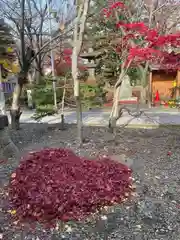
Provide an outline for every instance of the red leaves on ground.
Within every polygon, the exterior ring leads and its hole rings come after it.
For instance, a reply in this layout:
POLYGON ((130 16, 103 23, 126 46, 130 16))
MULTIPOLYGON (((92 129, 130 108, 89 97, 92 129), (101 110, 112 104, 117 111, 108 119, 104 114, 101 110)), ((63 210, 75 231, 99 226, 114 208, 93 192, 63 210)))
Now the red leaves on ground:
POLYGON ((172 154, 171 150, 170 152, 169 150, 167 153, 167 156, 171 156, 172 154))
POLYGON ((41 151, 30 154, 27 158, 22 161, 19 166, 11 177, 9 187, 9 196, 12 208, 16 210, 17 216, 21 221, 26 221, 51 222, 59 219, 64 221, 73 220, 79 220, 84 218, 95 211, 102 206, 106 205, 110 205, 116 202, 120 203, 131 191, 131 170, 126 166, 108 159, 97 160, 99 161, 83 159, 75 155, 72 151, 63 149, 46 149, 41 151))
POLYGON ((7 159, 1 159, 0 162, 0 164, 4 164, 7 163, 7 159))

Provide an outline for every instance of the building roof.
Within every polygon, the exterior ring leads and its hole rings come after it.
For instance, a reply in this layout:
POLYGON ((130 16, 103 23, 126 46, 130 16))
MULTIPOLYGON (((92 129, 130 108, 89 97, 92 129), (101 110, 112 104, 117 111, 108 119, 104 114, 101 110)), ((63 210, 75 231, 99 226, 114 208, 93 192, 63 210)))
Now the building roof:
POLYGON ((97 58, 101 56, 106 52, 104 51, 92 51, 94 52, 83 53, 79 56, 82 58, 87 59, 92 59, 97 58))

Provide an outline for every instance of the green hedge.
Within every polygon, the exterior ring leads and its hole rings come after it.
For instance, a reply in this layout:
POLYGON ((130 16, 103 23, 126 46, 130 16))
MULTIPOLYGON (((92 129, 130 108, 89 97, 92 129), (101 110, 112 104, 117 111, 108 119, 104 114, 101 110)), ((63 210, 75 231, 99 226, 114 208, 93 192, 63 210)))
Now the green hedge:
POLYGON ((105 93, 102 87, 98 86, 93 86, 85 84, 81 84, 80 87, 81 96, 82 106, 89 109, 95 107, 99 107, 101 106, 103 102, 105 97, 105 93))
MULTIPOLYGON (((48 115, 52 115, 56 113, 56 111, 54 108, 54 101, 53 88, 53 84, 51 78, 44 78, 41 82, 33 87, 33 100, 35 104, 36 110, 36 112, 34 116, 35 119, 39 119, 43 117, 48 115)), ((63 89, 57 87, 56 91, 57 97, 57 101, 58 103, 61 102, 63 91, 63 89)))
MULTIPOLYGON (((45 78, 38 84, 34 86, 33 87, 33 100, 35 104, 36 110, 35 114, 34 114, 33 118, 37 120, 42 118, 43 117, 48 115, 52 115, 56 113, 56 110, 54 109, 54 105, 53 88, 51 79, 45 78)), ((80 90, 82 106, 84 109, 88 109, 96 107, 100 107, 104 101, 105 93, 102 87, 98 86, 93 86, 82 83, 84 84, 80 84, 80 90)), ((56 92, 57 96, 57 102, 60 103, 62 99, 63 92, 63 88, 58 88, 58 83, 56 92)))

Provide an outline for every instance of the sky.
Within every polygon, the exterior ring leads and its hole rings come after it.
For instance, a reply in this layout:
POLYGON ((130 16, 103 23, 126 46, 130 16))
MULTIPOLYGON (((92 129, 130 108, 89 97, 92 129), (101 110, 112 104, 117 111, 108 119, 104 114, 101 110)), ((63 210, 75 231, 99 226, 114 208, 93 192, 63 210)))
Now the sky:
MULTIPOLYGON (((63 22, 68 20, 68 18, 73 16, 73 0, 51 0, 51 4, 50 2, 51 8, 51 12, 57 12, 58 19, 53 18, 53 14, 51 15, 52 17, 52 31, 57 31, 60 26, 60 22, 63 22)), ((13 7, 13 2, 16 2, 16 0, 8 0, 10 4, 7 8, 6 6, 7 10, 5 11, 9 12, 9 6, 12 7, 11 11, 14 17, 16 11, 20 14, 20 10, 16 3, 13 7)), ((43 9, 48 0, 35 0, 36 3, 38 8, 41 9, 41 8, 43 9)), ((47 18, 45 19, 43 29, 44 27, 44 32, 48 32, 49 31, 48 22, 47 18)), ((14 23, 13 25, 12 22, 6 19, 5 20, 8 24, 12 26, 13 29, 15 29, 14 23)), ((37 26, 38 24, 38 18, 34 19, 34 25, 37 26)), ((31 2, 31 6, 33 6, 32 0, 28 0, 31 2)), ((18 16, 17 14, 16 18, 20 18, 20 15, 18 16)), ((27 0, 26 1, 26 7, 28 7, 27 4, 27 0)))
MULTIPOLYGON (((52 25, 53 29, 58 29, 59 27, 61 22, 65 22, 70 19, 69 18, 73 16, 73 9, 74 1, 72 0, 51 0, 50 3, 50 8, 52 11, 53 12, 57 12, 57 16, 58 16, 57 20, 53 19, 52 20, 52 25)), ((46 4, 48 0, 38 0, 41 2, 42 6, 46 4)), ((53 17, 53 14, 52 15, 53 17)))

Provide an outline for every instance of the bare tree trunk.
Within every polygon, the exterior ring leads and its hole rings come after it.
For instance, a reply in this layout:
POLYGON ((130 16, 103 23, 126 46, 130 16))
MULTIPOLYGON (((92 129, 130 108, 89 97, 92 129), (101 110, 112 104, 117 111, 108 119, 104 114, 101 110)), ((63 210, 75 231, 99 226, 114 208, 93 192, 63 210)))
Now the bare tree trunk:
POLYGON ((6 111, 5 96, 3 87, 2 74, 2 67, 0 63, 0 112, 2 115, 6 115, 6 111))
POLYGON ((78 78, 78 57, 76 49, 76 47, 75 46, 73 50, 72 61, 72 74, 74 82, 74 96, 76 104, 76 108, 77 124, 77 139, 79 144, 82 144, 83 140, 83 136, 82 129, 83 125, 82 120, 82 115, 81 111, 82 111, 81 107, 80 90, 80 84, 78 78))
POLYGON ((4 159, 10 158, 14 158, 19 157, 19 150, 16 145, 15 145, 11 139, 9 132, 9 130, 8 126, 6 126, 2 129, 0 129, 0 159, 6 158, 4 159))
POLYGON ((119 105, 119 99, 120 87, 119 85, 116 89, 115 87, 114 93, 113 104, 110 116, 109 123, 109 128, 112 133, 114 133, 114 131, 116 128, 116 123, 119 118, 120 118, 119 105))
POLYGON ((27 65, 26 57, 28 53, 27 51, 26 53, 25 42, 25 0, 21 0, 20 3, 21 15, 20 34, 21 49, 20 53, 21 57, 21 70, 18 76, 16 85, 14 89, 13 96, 12 104, 10 112, 11 118, 11 127, 16 130, 18 130, 20 126, 20 117, 22 113, 20 110, 20 102, 19 104, 21 94, 22 92, 23 84, 24 84, 27 77, 28 72, 30 65, 28 68, 27 65))
POLYGON ((22 85, 21 85, 18 83, 17 83, 14 89, 13 96, 12 106, 10 111, 11 119, 11 125, 12 129, 18 130, 20 127, 20 117, 22 113, 20 110, 20 107, 19 102, 22 90, 22 85))
POLYGON ((124 76, 125 78, 126 71, 123 69, 122 69, 117 82, 115 85, 114 89, 114 93, 113 104, 109 120, 109 128, 112 133, 114 133, 114 131, 116 128, 116 124, 118 119, 121 117, 122 113, 120 108, 119 107, 120 91, 120 90, 122 83, 124 76))
POLYGON ((32 92, 32 86, 34 82, 34 74, 31 72, 29 72, 28 75, 28 83, 29 89, 26 90, 27 96, 27 104, 29 109, 33 109, 33 105, 32 92))
POLYGON ((44 76, 42 69, 41 69, 37 71, 36 69, 35 76, 35 83, 38 83, 36 84, 40 83, 41 80, 44 76))
POLYGON ((85 27, 90 0, 83 0, 81 1, 77 1, 76 5, 77 11, 77 16, 74 28, 74 37, 73 44, 72 63, 72 75, 74 82, 74 95, 76 103, 77 121, 77 140, 80 145, 82 144, 83 140, 83 136, 82 129, 83 125, 82 120, 82 111, 81 107, 80 90, 80 84, 78 78, 78 57, 80 53, 82 46, 83 39, 85 27))
POLYGON ((80 96, 77 96, 75 100, 76 101, 76 105, 77 121, 77 137, 79 144, 82 144, 83 140, 83 128, 82 113, 82 108, 80 96))
POLYGON ((74 95, 76 104, 76 108, 77 124, 77 139, 79 144, 82 144, 83 140, 83 135, 82 130, 83 126, 82 119, 82 109, 81 105, 80 90, 80 85, 79 81, 76 76, 77 76, 78 73, 76 72, 75 67, 77 70, 77 66, 76 61, 72 56, 72 68, 74 83, 74 95))
POLYGON ((65 99, 66 89, 66 79, 67 81, 66 75, 64 81, 64 86, 62 99, 62 103, 60 104, 62 104, 61 109, 61 123, 60 130, 65 130, 66 128, 65 127, 64 112, 65 99))
POLYGON ((22 113, 20 110, 20 99, 22 91, 23 85, 25 82, 26 77, 24 73, 19 73, 18 78, 16 85, 14 89, 13 96, 12 104, 10 112, 11 118, 11 125, 12 129, 18 130, 20 127, 20 117, 22 113))
POLYGON ((144 68, 141 66, 139 66, 139 68, 141 75, 141 85, 142 85, 144 90, 143 93, 143 98, 141 102, 142 103, 146 103, 146 104, 148 103, 149 105, 149 98, 147 92, 147 87, 149 84, 148 85, 149 81, 148 83, 147 73, 148 75, 149 62, 147 61, 144 68))

